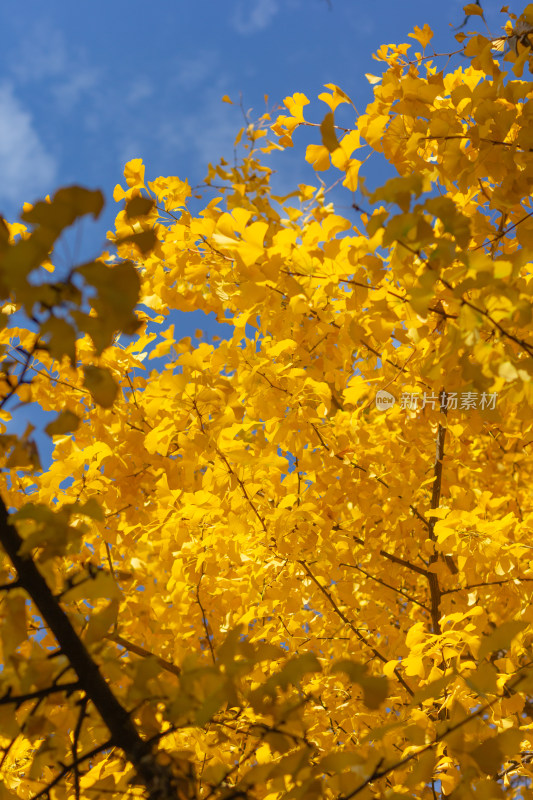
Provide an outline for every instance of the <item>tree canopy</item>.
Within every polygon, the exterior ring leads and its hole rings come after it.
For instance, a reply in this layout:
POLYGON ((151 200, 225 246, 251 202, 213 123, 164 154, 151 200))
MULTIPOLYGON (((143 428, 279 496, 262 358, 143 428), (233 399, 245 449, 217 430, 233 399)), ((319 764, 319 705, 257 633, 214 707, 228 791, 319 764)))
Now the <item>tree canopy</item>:
MULTIPOLYGON (((341 87, 328 83, 315 104, 300 92, 238 133, 236 163, 210 166, 201 198, 181 177, 147 178, 140 158, 129 162, 113 198, 121 205, 107 253, 67 271, 54 267, 54 245, 70 223, 102 209, 101 193, 71 186, 24 210, 20 223, 3 223, 0 231, 1 371, 0 634, 0 800, 126 797, 287 800, 449 797, 486 800, 531 797, 533 742, 532 481, 533 407, 532 267, 533 87, 533 4, 519 17, 507 13, 503 35, 458 32, 455 53, 434 54, 427 24, 409 34, 409 43, 380 47, 371 103, 362 114, 341 87), (46 428, 54 447, 52 464, 42 469, 30 426, 22 436, 9 431, 14 404, 31 402, 58 415, 46 428), (270 184, 276 153, 298 147, 317 173, 314 185, 301 184, 286 196, 275 195, 270 184), (200 309, 233 328, 226 340, 180 339, 169 315, 200 309), (374 191, 365 185, 365 163, 371 155, 388 165, 392 177, 374 191), (299 145, 303 127, 314 141, 299 145)), ((482 20, 478 4, 465 6, 469 26, 482 20)))

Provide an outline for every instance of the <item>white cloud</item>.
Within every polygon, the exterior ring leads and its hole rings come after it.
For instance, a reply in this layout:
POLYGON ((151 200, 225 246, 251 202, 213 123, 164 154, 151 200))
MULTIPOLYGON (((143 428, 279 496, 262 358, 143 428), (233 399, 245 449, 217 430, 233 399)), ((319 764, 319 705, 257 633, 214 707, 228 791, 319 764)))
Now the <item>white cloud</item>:
MULTIPOLYGON (((126 134, 126 135, 117 139, 116 147, 118 162, 120 165, 124 165, 129 161, 136 158, 141 158, 146 162, 143 155, 145 149, 139 137, 130 136, 126 134)), ((149 179, 153 179, 154 175, 148 175, 149 179)))
POLYGON ((17 36, 12 44, 9 62, 11 71, 17 81, 24 82, 45 81, 63 74, 68 70, 69 62, 65 37, 63 32, 54 28, 45 19, 40 19, 38 23, 34 21, 27 26, 23 36, 17 36))
POLYGON ((231 157, 235 138, 242 124, 242 119, 234 107, 230 107, 221 101, 223 90, 216 85, 204 94, 194 113, 180 115, 178 119, 168 119, 163 121, 158 131, 159 147, 170 156, 174 152, 194 154, 194 163, 199 164, 202 174, 209 161, 217 162, 221 156, 231 157))
POLYGON ((53 188, 57 167, 55 159, 46 149, 35 129, 31 115, 14 95, 12 87, 8 84, 2 84, 0 88, 0 173, 2 177, 0 184, 0 199, 21 206, 24 201, 34 202, 40 195, 49 193, 53 188))
POLYGON ((67 113, 72 110, 84 94, 96 88, 98 81, 98 75, 97 71, 91 68, 78 68, 65 76, 63 80, 58 80, 57 85, 51 87, 51 91, 57 102, 60 110, 67 113))
POLYGON ((141 76, 133 82, 125 93, 124 102, 128 105, 134 106, 144 101, 153 96, 154 92, 154 88, 152 82, 146 77, 141 76))
POLYGON ((195 91, 204 84, 213 84, 213 77, 220 73, 219 60, 218 55, 208 50, 202 50, 192 56, 188 54, 175 60, 174 65, 171 69, 173 76, 173 82, 179 87, 186 90, 195 91))
POLYGON ((220 157, 231 158, 234 150, 234 140, 243 122, 239 108, 222 102, 222 97, 230 91, 231 80, 217 54, 210 54, 206 51, 195 56, 176 60, 171 66, 173 88, 177 96, 184 99, 173 112, 159 115, 159 124, 154 130, 151 122, 149 136, 154 134, 160 154, 171 162, 176 153, 186 157, 191 165, 201 172, 202 179, 208 163, 214 161, 218 163, 220 157), (190 103, 187 96, 194 89, 194 104, 190 103))
POLYGON ((101 69, 92 63, 94 54, 88 53, 81 47, 74 49, 62 30, 58 29, 44 18, 29 24, 23 35, 14 37, 9 56, 9 67, 16 85, 25 84, 30 85, 41 84, 43 94, 49 93, 57 109, 64 114, 70 113, 81 100, 85 100, 92 92, 94 96, 101 80, 101 69))
POLYGON ((239 34, 248 35, 261 31, 268 27, 278 11, 278 5, 277 0, 237 0, 236 8, 232 20, 233 27, 239 34))

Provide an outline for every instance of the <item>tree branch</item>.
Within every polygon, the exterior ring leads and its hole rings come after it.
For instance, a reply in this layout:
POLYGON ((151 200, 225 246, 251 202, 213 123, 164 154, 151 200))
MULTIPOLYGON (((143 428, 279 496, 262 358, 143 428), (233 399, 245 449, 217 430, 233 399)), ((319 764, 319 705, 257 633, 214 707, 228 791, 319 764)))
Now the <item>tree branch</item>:
POLYGON ((150 651, 125 639, 121 636, 115 633, 106 634, 106 638, 114 642, 128 651, 136 654, 142 657, 155 657, 159 665, 165 670, 179 676, 181 672, 180 668, 174 664, 156 655, 150 651))
POLYGON ((113 745, 112 741, 108 739, 108 741, 96 747, 84 754, 79 756, 74 763, 63 765, 62 770, 41 790, 30 799, 32 800, 38 800, 42 797, 48 800, 50 789, 51 789, 58 784, 75 768, 85 761, 89 760, 113 745))
POLYGON ((411 602, 418 605, 428 611, 427 606, 401 589, 398 588, 367 572, 358 565, 352 565, 343 562, 339 565, 354 569, 355 569, 363 573, 367 577, 401 595, 411 602))
MULTIPOLYGON (((493 707, 493 700, 481 706, 477 710, 466 716, 453 725, 446 728, 424 747, 414 752, 382 769, 380 767, 384 759, 378 762, 371 775, 366 778, 356 789, 344 795, 338 795, 336 800, 350 800, 358 794, 370 783, 402 767, 414 759, 432 748, 441 741, 449 734, 459 729, 473 719, 482 715, 493 707)), ((503 690, 513 688, 517 685, 526 677, 523 673, 510 685, 503 690)), ((504 691, 496 697, 504 697, 504 691)))
POLYGON ((4 696, 0 697, 0 705, 15 704, 17 709, 25 702, 34 699, 40 699, 45 698, 55 693, 66 691, 68 696, 74 691, 81 689, 80 681, 74 681, 67 683, 54 685, 20 695, 11 695, 11 687, 9 687, 7 692, 4 696))
POLYGON ((489 581, 466 585, 455 588, 441 591, 441 595, 449 594, 461 591, 469 591, 475 588, 482 588, 497 585, 504 585, 504 584, 517 581, 522 582, 533 582, 533 578, 517 576, 516 578, 511 578, 493 581, 489 581))
MULTIPOLYGON (((417 565, 407 560, 394 555, 382 549, 378 552, 382 556, 393 562, 398 564, 426 577, 429 575, 428 570, 417 565)), ((365 544, 364 540, 352 534, 352 539, 363 546, 365 544)), ((339 526, 333 526, 333 529, 342 530, 339 526)))
POLYGON ((51 591, 30 555, 23 557, 18 554, 23 542, 14 526, 9 523, 7 508, 0 497, 0 542, 16 570, 20 584, 32 599, 78 677, 80 686, 94 706, 111 734, 111 741, 114 746, 119 747, 136 770, 139 779, 147 788, 150 800, 164 800, 177 795, 178 785, 171 765, 158 763, 152 746, 141 738, 127 711, 117 699, 102 676, 98 667, 73 627, 69 618, 51 591))
MULTIPOLYGON (((298 562, 304 569, 307 574, 326 598, 337 614, 365 646, 370 649, 374 656, 384 663, 388 663, 388 659, 379 652, 361 633, 339 607, 329 591, 319 582, 305 561, 299 559, 298 562)), ((394 673, 397 679, 412 698, 414 693, 402 676, 396 667, 394 673)))
MULTIPOLYGON (((446 426, 439 422, 437 431, 435 461, 434 466, 434 478, 430 508, 432 509, 439 509, 442 483, 442 475, 444 452, 444 447, 446 432, 446 426)), ((440 608, 441 592, 437 575, 430 571, 427 576, 430 590, 431 608, 431 616, 433 633, 441 634, 440 621, 440 608)), ((437 518, 432 516, 430 519, 428 529, 428 537, 433 544, 435 543, 435 535, 434 530, 437 518)), ((444 405, 443 413, 446 415, 447 411, 445 404, 446 394, 443 388, 441 392, 441 410, 444 405)), ((430 558, 430 565, 434 564, 438 559, 438 554, 435 549, 430 558)))
MULTIPOLYGON (((518 337, 508 331, 485 310, 475 305, 464 297, 460 297, 460 301, 461 305, 465 305, 481 315, 496 329, 506 338, 514 342, 525 352, 531 357, 533 357, 533 345, 518 337)), ((403 241, 398 239, 397 242, 406 249, 421 259, 429 269, 432 269, 427 259, 418 251, 411 247, 403 241)), ((449 291, 454 292, 453 286, 439 274, 438 279, 449 291)), ((519 222, 533 215, 533 210, 521 220, 519 222)))

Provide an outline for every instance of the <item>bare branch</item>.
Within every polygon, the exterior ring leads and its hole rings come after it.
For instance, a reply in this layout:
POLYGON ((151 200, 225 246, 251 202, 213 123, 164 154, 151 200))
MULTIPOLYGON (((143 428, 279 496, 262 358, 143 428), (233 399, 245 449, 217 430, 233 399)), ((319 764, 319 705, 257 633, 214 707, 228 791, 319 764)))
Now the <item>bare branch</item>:
POLYGON ((66 692, 68 697, 73 692, 81 689, 79 680, 63 684, 57 684, 20 695, 12 695, 10 686, 7 692, 4 696, 0 697, 0 705, 14 704, 17 709, 24 703, 30 700, 45 698, 53 694, 60 692, 66 692))

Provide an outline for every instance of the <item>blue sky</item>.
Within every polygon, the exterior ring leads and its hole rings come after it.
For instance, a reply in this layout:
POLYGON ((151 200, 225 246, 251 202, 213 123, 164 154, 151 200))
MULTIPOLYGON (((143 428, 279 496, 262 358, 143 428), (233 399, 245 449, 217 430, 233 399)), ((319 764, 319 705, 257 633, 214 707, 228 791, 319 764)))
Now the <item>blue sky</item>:
MULTIPOLYGON (((12 0, 4 0, 0 9, 3 46, 0 55, 0 213, 13 221, 25 201, 32 202, 64 185, 75 183, 103 190, 108 202, 99 222, 85 222, 60 257, 77 261, 98 255, 105 247, 105 238, 118 209, 111 196, 116 183, 121 182, 125 161, 142 157, 149 180, 161 175, 177 175, 195 185, 203 180, 208 162, 232 157, 234 137, 242 124, 239 95, 252 118, 265 112, 265 93, 271 105, 300 90, 313 100, 327 82, 338 84, 350 95, 361 113, 371 98, 371 88, 363 73, 380 73, 381 66, 371 57, 381 44, 407 41, 412 28, 428 23, 436 34, 431 44, 441 54, 457 48, 452 28, 463 21, 462 1, 380 0, 374 3, 353 0, 161 0, 157 3, 117 0, 94 0, 90 3, 28 0, 22 5, 12 0), (238 103, 234 107, 220 101, 226 93, 238 103)), ((273 158, 270 163, 278 172, 276 189, 289 191, 299 182, 313 183, 314 171, 303 161, 303 148, 273 158)), ((503 22, 499 1, 485 0, 484 7, 492 32, 497 35, 503 22)), ((180 319, 179 332, 185 337, 201 326, 212 336, 216 324, 205 325, 196 314, 180 319)), ((370 161, 367 168, 371 183, 379 179, 380 161, 370 161)), ((476 29, 486 31, 480 18, 470 19, 476 29)), ((523 6, 511 3, 511 9, 519 13, 523 6)))

